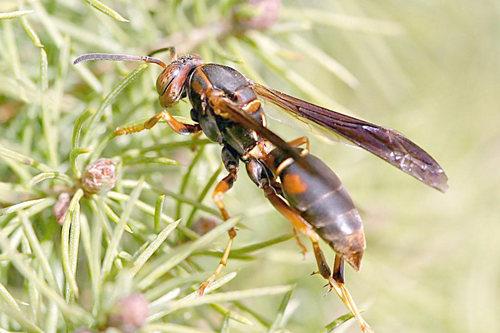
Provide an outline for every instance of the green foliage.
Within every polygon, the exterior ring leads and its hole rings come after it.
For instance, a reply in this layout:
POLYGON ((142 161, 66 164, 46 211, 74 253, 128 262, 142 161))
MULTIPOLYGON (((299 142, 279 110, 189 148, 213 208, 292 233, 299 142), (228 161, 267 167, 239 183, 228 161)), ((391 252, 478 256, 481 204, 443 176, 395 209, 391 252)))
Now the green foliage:
MULTIPOLYGON (((85 327, 100 329, 106 327, 115 303, 133 291, 148 292, 162 289, 151 297, 148 325, 159 330, 187 331, 190 324, 176 313, 209 303, 213 311, 223 314, 226 330, 233 320, 248 326, 256 323, 252 313, 221 305, 250 298, 286 293, 291 287, 283 285, 215 292, 235 277, 237 272, 228 273, 207 287, 207 296, 198 297, 196 287, 212 268, 202 268, 194 260, 201 256, 220 256, 218 252, 205 249, 237 222, 236 218, 224 223, 201 237, 189 229, 199 211, 218 216, 218 211, 202 203, 221 171, 220 162, 209 158, 205 148, 209 141, 196 139, 183 141, 171 134, 159 136, 157 131, 135 137, 115 138, 112 129, 130 122, 143 122, 157 98, 152 85, 155 70, 144 64, 129 71, 124 63, 111 67, 105 64, 95 64, 96 70, 89 70, 82 66, 74 67, 69 63, 76 53, 93 51, 124 52, 139 40, 157 43, 161 36, 170 36, 183 51, 197 50, 210 60, 239 59, 242 53, 232 54, 220 50, 223 43, 231 44, 234 51, 247 44, 240 29, 229 19, 207 22, 205 12, 231 14, 235 4, 222 3, 218 5, 201 2, 166 5, 162 8, 123 7, 122 11, 134 17, 141 26, 120 25, 115 21, 128 22, 118 12, 99 1, 85 1, 91 6, 115 20, 110 20, 76 2, 53 5, 34 1, 27 4, 29 10, 19 9, 1 14, 3 38, 7 43, 3 53, 4 75, 13 69, 15 78, 2 87, 2 101, 13 104, 16 114, 3 122, 1 154, 4 187, 18 189, 2 199, 0 245, 6 262, 2 267, 3 328, 51 332, 85 327), (114 158, 120 171, 120 179, 114 191, 99 195, 85 194, 80 182, 85 166, 101 157, 114 158), (171 151, 179 151, 183 159, 189 158, 192 146, 198 149, 184 171, 175 160, 167 157, 171 151), (97 21, 111 30, 113 36, 97 33, 90 29, 97 21), (61 193, 70 194, 71 202, 58 208, 54 206, 61 193), (202 179, 194 174, 211 174, 199 194, 192 193, 202 179), (24 55, 29 48, 29 39, 39 58, 24 55), (163 179, 170 179, 168 188, 152 185, 164 183, 163 179), (175 221, 169 215, 169 206, 174 206, 175 221), (53 214, 62 216, 60 229, 53 214), (29 315, 23 317, 21 307, 26 307, 29 315), (189 277, 198 271, 196 280, 189 277), (145 20, 158 23, 145 25, 145 20), (178 178, 179 188, 174 190, 178 178)), ((289 234, 235 249, 231 258, 251 259, 254 252, 289 239, 289 234)), ((284 324, 282 307, 273 327, 284 324)), ((145 53, 148 47, 146 42, 137 53, 145 53)))
MULTIPOLYGON (((118 138, 112 133, 116 127, 140 123, 159 110, 154 83, 160 69, 143 64, 101 63, 72 66, 72 60, 81 53, 96 52, 146 54, 157 48, 175 45, 180 53, 197 52, 207 61, 229 64, 253 79, 343 112, 360 112, 367 118, 402 130, 436 155, 450 173, 452 192, 446 199, 402 177, 361 153, 335 148, 343 157, 331 154, 332 148, 313 138, 313 150, 338 169, 360 206, 367 224, 368 250, 363 271, 356 276, 348 274, 348 284, 369 322, 382 331, 464 331, 464 310, 470 311, 468 325, 477 331, 495 331, 498 303, 486 287, 498 279, 499 264, 485 260, 496 256, 484 254, 499 243, 491 239, 499 227, 489 213, 498 198, 484 193, 497 193, 498 145, 486 151, 486 147, 499 138, 492 131, 500 119, 493 113, 483 119, 472 114, 469 110, 497 109, 497 93, 489 86, 498 81, 498 47, 496 30, 489 26, 498 11, 475 7, 476 17, 458 5, 398 4, 387 0, 374 5, 364 1, 325 1, 315 2, 285 1, 278 21, 266 30, 246 30, 234 18, 250 19, 260 14, 238 0, 194 1, 3 0, 0 7, 0 329, 9 331, 56 332, 88 328, 104 331, 120 299, 138 291, 149 301, 149 316, 142 332, 299 332, 331 331, 354 322, 333 294, 322 298, 321 279, 307 276, 315 267, 311 252, 302 260, 289 228, 244 175, 226 200, 234 218, 199 236, 193 229, 199 218, 218 218, 218 211, 207 196, 221 172, 220 148, 204 138, 181 138, 160 125, 148 132, 118 138), (88 196, 80 186, 85 167, 101 157, 114 160, 119 179, 111 192, 88 196), (196 287, 215 270, 227 230, 236 224, 240 228, 227 270, 207 288, 207 295, 199 298, 196 287), (63 192, 71 196, 59 226, 56 207, 63 192), (471 222, 482 227, 471 240, 463 235, 471 222), (484 174, 472 180, 472 163, 483 168, 484 174), (475 59, 460 56, 472 44, 475 59), (449 248, 459 251, 453 257, 445 255, 449 248), (439 241, 429 240, 429 235, 442 235, 439 241), (486 304, 481 312, 470 305, 486 304), (490 63, 486 70, 475 63, 490 63), (492 156, 478 164, 479 156, 492 156), (485 276, 476 273, 487 266, 485 276), (367 305, 376 296, 379 303, 367 305), (431 27, 437 21, 442 29, 431 27), (474 27, 472 38, 467 27, 474 27)), ((272 128, 287 137, 301 133, 275 122, 272 128)), ((172 111, 185 117, 189 114, 189 104, 181 102, 172 111)))

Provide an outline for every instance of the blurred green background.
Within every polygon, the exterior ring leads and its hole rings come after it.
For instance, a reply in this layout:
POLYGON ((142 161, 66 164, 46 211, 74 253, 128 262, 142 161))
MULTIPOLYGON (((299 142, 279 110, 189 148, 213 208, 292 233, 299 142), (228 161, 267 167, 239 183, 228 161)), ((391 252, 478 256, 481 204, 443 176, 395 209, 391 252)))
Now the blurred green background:
MULTIPOLYGON (((427 187, 364 151, 346 145, 326 143, 312 134, 312 151, 330 165, 342 179, 361 212, 367 237, 367 247, 361 271, 357 274, 347 267, 347 284, 370 325, 379 332, 500 332, 500 211, 499 207, 500 121, 500 3, 494 0, 392 1, 333 0, 283 1, 278 22, 268 29, 216 42, 211 38, 203 39, 194 51, 203 55, 206 60, 226 63, 274 88, 400 131, 434 156, 448 173, 450 190, 444 194, 427 187), (315 48, 309 55, 307 42, 315 48)), ((217 7, 216 1, 178 1, 175 7, 168 1, 109 1, 105 2, 129 19, 130 23, 119 23, 85 5, 83 1, 29 0, 23 5, 36 11, 28 16, 47 48, 50 80, 58 74, 58 47, 52 24, 63 42, 66 34, 71 41, 70 58, 82 53, 99 51, 144 54, 174 39, 182 50, 184 39, 198 27, 216 26, 229 15, 217 7)), ((289 283, 297 285, 287 312, 290 316, 287 329, 292 332, 318 332, 329 322, 346 311, 334 293, 328 295, 319 276, 308 276, 315 268, 313 254, 308 252, 304 261, 294 240, 259 251, 254 261, 230 261, 227 270, 240 269, 238 277, 227 286, 228 290, 289 283)), ((16 73, 8 45, 10 36, 15 36, 23 73, 37 80, 39 55, 15 18, 0 24, 0 116, 0 140, 20 141, 19 129, 26 119, 36 120, 36 109, 25 107, 12 78, 16 73), (12 116, 4 115, 21 105, 26 113, 14 111, 12 116)), ((90 104, 94 107, 132 66, 100 64, 86 66, 98 76, 93 91, 87 85, 94 78, 69 65, 62 102, 59 139, 61 156, 68 153, 72 126, 77 115, 90 104)), ((232 215, 242 215, 245 228, 240 228, 235 247, 291 232, 290 226, 266 201, 261 192, 248 180, 243 170, 237 183, 227 197, 227 206, 232 215)), ((153 85, 158 68, 151 68, 117 101, 112 114, 107 114, 107 127, 143 119, 159 110, 153 85)), ((192 196, 218 166, 220 147, 208 145, 204 159, 197 165, 186 193, 192 196)), ((151 132, 120 140, 103 155, 112 156, 124 146, 143 147, 163 139, 166 129, 157 128, 151 132)), ((157 182, 174 191, 186 166, 178 172, 155 167, 151 171, 157 182)), ((272 296, 247 302, 264 315, 275 313, 281 299, 272 296)), ((284 137, 290 138, 309 133, 304 128, 271 121, 270 127, 284 137)), ((35 142, 30 149, 37 157, 46 158, 44 142, 35 142)), ((19 1, 2 0, 0 11, 15 10, 19 1)), ((137 180, 144 168, 130 168, 126 178, 137 180)), ((0 170, 0 182, 12 179, 12 171, 5 167, 0 170)), ((193 152, 165 155, 189 162, 193 152)), ((230 332, 245 332, 254 330, 234 322, 230 332)), ((216 258, 198 260, 208 270, 215 267, 216 258)), ((338 331, 358 332, 357 324, 353 323, 338 331)), ((188 116, 189 105, 182 103, 177 110, 188 116)), ((221 248, 226 242, 222 236, 213 247, 221 248)), ((33 137, 42 136, 40 126, 33 137)), ((330 261, 332 251, 326 250, 330 261)))

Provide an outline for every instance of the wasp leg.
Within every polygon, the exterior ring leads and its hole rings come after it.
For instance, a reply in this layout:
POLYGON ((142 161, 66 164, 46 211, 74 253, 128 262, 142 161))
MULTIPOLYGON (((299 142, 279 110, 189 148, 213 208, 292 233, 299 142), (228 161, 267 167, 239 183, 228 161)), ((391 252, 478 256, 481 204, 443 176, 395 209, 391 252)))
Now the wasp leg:
MULTIPOLYGON (((305 156, 309 154, 310 150, 310 143, 308 138, 304 136, 295 139, 287 142, 288 145, 295 148, 300 146, 304 144, 306 148, 301 150, 300 152, 300 156, 305 156)), ((279 175, 283 170, 294 162, 294 158, 290 157, 286 159, 276 168, 276 174, 279 175)))
POLYGON ((331 278, 329 280, 330 285, 336 292, 357 320, 363 332, 373 332, 368 324, 362 317, 350 293, 345 285, 344 280, 344 261, 340 255, 336 254, 335 259, 333 266, 333 270, 331 278))
MULTIPOLYGON (((212 194, 212 198, 217 206, 224 221, 228 220, 230 217, 226 209, 223 201, 223 197, 226 192, 230 190, 237 178, 238 166, 238 156, 229 149, 231 148, 224 147, 222 153, 222 158, 225 166, 229 174, 221 180, 216 186, 212 194)), ((227 264, 227 262, 234 239, 237 235, 236 228, 232 227, 228 232, 229 239, 219 263, 213 274, 203 282, 200 285, 198 291, 199 295, 203 295, 208 285, 213 282, 227 264)))
POLYGON ((161 48, 151 51, 148 55, 148 56, 152 56, 157 54, 161 52, 167 51, 169 54, 170 59, 171 57, 171 61, 176 60, 177 58, 177 54, 176 49, 174 46, 171 46, 167 47, 161 48))
POLYGON ((143 130, 150 129, 156 125, 159 121, 165 121, 176 133, 184 135, 201 132, 201 128, 199 124, 186 124, 181 122, 177 120, 168 112, 164 110, 164 111, 158 113, 143 123, 126 127, 118 128, 113 133, 118 136, 121 135, 130 134, 139 132, 143 130))
MULTIPOLYGON (((265 191, 270 191, 277 195, 283 195, 282 187, 280 183, 276 182, 272 174, 266 169, 262 163, 255 159, 251 159, 246 162, 246 167, 249 178, 260 188, 265 189, 265 191)), ((293 226, 294 237, 300 249, 300 251, 304 256, 307 252, 307 249, 301 241, 299 237, 299 231, 293 226)))
POLYGON ((306 252, 307 254, 307 249, 305 245, 302 242, 299 237, 299 233, 295 227, 293 227, 293 231, 295 240, 297 244, 300 249, 300 251, 305 258, 306 252))
POLYGON ((344 283, 344 261, 341 256, 336 254, 334 262, 333 267, 332 277, 337 283, 342 284, 344 283))
POLYGON ((328 285, 331 285, 330 281, 331 273, 330 269, 327 263, 322 250, 321 249, 318 240, 313 238, 310 238, 315 256, 318 268, 319 271, 318 271, 321 276, 328 281, 328 285))
POLYGON ((319 237, 309 224, 292 208, 280 197, 275 192, 273 188, 269 186, 263 189, 267 198, 280 213, 292 223, 294 230, 295 230, 307 236, 311 241, 318 266, 319 272, 325 279, 330 280, 331 272, 322 252, 319 246, 319 237))
POLYGON ((301 136, 288 142, 289 145, 293 147, 298 147, 302 145, 305 145, 307 151, 309 152, 310 150, 310 143, 309 138, 305 136, 301 136))
MULTIPOLYGON (((342 301, 357 320, 363 332, 372 332, 369 326, 363 318, 358 310, 352 297, 342 281, 339 282, 332 278, 330 269, 326 261, 323 253, 319 245, 319 237, 309 224, 292 208, 282 199, 275 193, 273 188, 269 186, 264 189, 266 196, 268 199, 278 211, 290 221, 296 230, 308 236, 312 243, 314 252, 320 275, 327 280, 329 284, 336 292, 342 301)), ((334 273, 334 277, 343 277, 343 272, 338 271, 334 273)), ((337 270, 343 268, 343 264, 339 262, 336 266, 337 270)))
MULTIPOLYGON (((194 141, 199 139, 202 133, 203 132, 199 131, 194 133, 193 134, 191 137, 192 140, 194 141)), ((194 142, 193 143, 190 147, 190 150, 194 152, 195 151, 200 147, 194 142)))

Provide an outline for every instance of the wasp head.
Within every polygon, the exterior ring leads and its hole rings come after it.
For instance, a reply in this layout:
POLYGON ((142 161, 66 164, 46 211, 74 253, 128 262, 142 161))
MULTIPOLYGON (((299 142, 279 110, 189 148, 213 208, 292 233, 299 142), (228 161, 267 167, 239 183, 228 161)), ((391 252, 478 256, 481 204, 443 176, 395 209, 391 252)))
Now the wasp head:
POLYGON ((168 107, 174 104, 186 94, 186 88, 189 76, 193 69, 202 63, 201 57, 193 55, 186 55, 177 58, 173 46, 155 51, 149 56, 139 56, 123 54, 92 53, 82 55, 75 59, 74 64, 86 61, 104 60, 113 61, 137 61, 157 64, 164 69, 157 79, 156 86, 162 107, 168 107), (174 60, 167 65, 167 64, 160 60, 151 56, 152 54, 166 50, 170 51, 171 55, 174 60))
POLYGON ((185 97, 187 84, 188 82, 189 76, 193 69, 202 64, 202 60, 197 56, 190 55, 186 55, 178 58, 170 63, 159 76, 156 83, 156 87, 159 97, 161 106, 166 108, 178 102, 181 98, 185 97))

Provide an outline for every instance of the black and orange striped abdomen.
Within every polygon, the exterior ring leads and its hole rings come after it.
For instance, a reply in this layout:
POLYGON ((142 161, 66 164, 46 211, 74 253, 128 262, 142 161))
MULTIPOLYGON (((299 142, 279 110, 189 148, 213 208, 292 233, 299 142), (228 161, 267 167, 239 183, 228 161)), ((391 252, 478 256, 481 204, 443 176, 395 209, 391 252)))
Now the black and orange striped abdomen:
POLYGON ((358 270, 365 247, 365 240, 362 222, 361 218, 350 197, 336 174, 318 158, 309 154, 304 157, 312 170, 306 170, 299 164, 294 162, 281 171, 280 178, 284 194, 290 205, 299 211, 301 216, 315 229, 319 236, 323 239, 353 267, 358 270))

